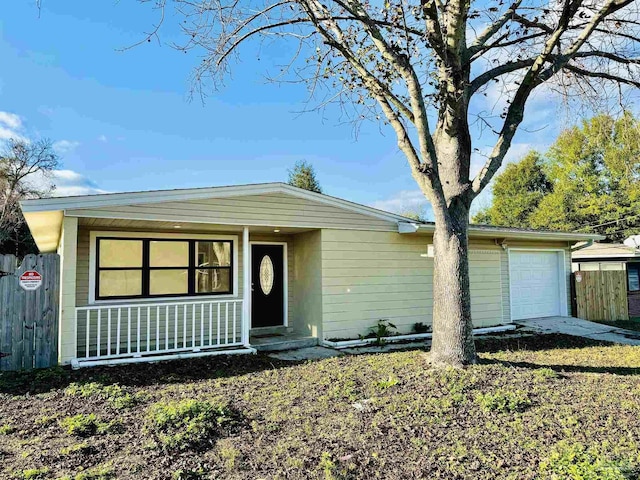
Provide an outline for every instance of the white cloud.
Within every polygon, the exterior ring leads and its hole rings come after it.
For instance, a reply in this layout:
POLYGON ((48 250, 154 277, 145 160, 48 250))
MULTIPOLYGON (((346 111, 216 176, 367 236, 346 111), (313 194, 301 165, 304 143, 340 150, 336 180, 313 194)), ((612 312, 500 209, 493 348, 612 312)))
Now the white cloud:
POLYGON ((18 140, 28 142, 28 139, 20 133, 23 128, 22 120, 18 115, 8 112, 0 111, 0 140, 8 140, 12 138, 18 140))
POLYGON ((51 195, 56 197, 86 195, 102 193, 109 193, 98 187, 96 183, 87 177, 79 173, 72 170, 61 169, 52 171, 47 176, 41 173, 33 174, 29 179, 29 183, 35 188, 39 190, 47 190, 56 187, 51 191, 51 195))
POLYGON ((395 213, 418 213, 425 218, 430 219, 433 217, 431 207, 421 191, 419 190, 403 190, 398 192, 388 199, 376 201, 371 204, 372 207, 382 210, 395 213))
POLYGON ((56 187, 52 194, 55 196, 70 196, 85 195, 101 193, 108 193, 106 190, 100 189, 94 181, 79 173, 71 170, 57 170, 52 172, 51 179, 52 182, 56 187))
POLYGON ((108 138, 103 134, 99 136, 98 139, 101 142, 106 143, 108 142, 108 138))
POLYGON ((7 127, 13 130, 17 130, 22 128, 22 120, 18 115, 4 111, 0 111, 0 124, 4 124, 7 127))
POLYGON ((62 154, 69 153, 75 150, 80 144, 80 143, 76 141, 66 140, 60 140, 53 143, 53 148, 58 154, 62 154))

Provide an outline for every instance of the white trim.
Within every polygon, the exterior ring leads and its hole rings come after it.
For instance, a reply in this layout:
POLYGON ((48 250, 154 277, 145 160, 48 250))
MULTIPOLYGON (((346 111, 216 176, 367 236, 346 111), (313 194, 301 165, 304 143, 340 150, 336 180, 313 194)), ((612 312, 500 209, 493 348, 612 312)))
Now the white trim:
MULTIPOLYGON (((588 234, 568 232, 541 231, 533 230, 529 231, 525 230, 522 231, 499 227, 485 228, 476 225, 470 224, 468 228, 469 237, 482 238, 494 238, 498 237, 515 240, 524 239, 543 240, 566 241, 574 242, 588 240, 601 240, 605 238, 604 236, 595 234, 588 234)), ((435 231, 435 223, 424 223, 422 224, 417 224, 417 232, 421 231, 431 233, 435 231)), ((401 227, 399 223, 398 228, 399 233, 404 234, 410 234, 415 232, 405 224, 401 227)))
POLYGON ((90 230, 89 261, 89 292, 88 305, 120 304, 130 302, 134 299, 95 300, 96 249, 96 238, 99 236, 105 236, 121 238, 180 238, 198 240, 231 240, 233 243, 233 290, 232 294, 222 295, 200 296, 160 297, 151 297, 135 299, 136 302, 147 303, 157 302, 166 299, 173 301, 197 301, 217 299, 225 300, 238 298, 238 236, 225 234, 200 234, 178 233, 111 231, 90 230))
MULTIPOLYGON (((246 226, 255 227, 267 227, 271 229, 275 227, 284 228, 307 229, 324 229, 345 230, 368 231, 396 232, 396 228, 395 224, 389 222, 389 227, 385 228, 368 226, 337 226, 330 227, 313 224, 280 223, 272 222, 263 223, 259 222, 248 222, 245 220, 231 221, 227 220, 223 221, 205 218, 201 219, 195 218, 189 218, 186 222, 184 217, 161 214, 163 218, 158 218, 158 214, 149 214, 145 217, 137 216, 133 214, 121 213, 117 215, 109 213, 96 212, 94 211, 88 214, 83 214, 81 210, 64 211, 66 217, 125 220, 136 221, 157 222, 202 225, 200 224, 242 227, 246 226)), ((106 228, 102 226, 97 228, 106 228)))
POLYGON ((513 321, 513 304, 512 285, 512 272, 511 251, 546 252, 552 252, 561 253, 558 257, 558 261, 562 263, 558 269, 558 273, 560 284, 560 316, 568 316, 568 294, 567 289, 568 275, 566 263, 566 250, 559 248, 549 248, 513 247, 515 248, 507 248, 509 268, 509 292, 510 314, 510 321, 513 321))
MULTIPOLYGON (((337 349, 341 349, 345 348, 363 346, 376 342, 377 338, 364 338, 366 339, 335 341, 322 340, 321 345, 337 349)), ((418 334, 410 334, 381 337, 387 343, 391 343, 408 340, 413 340, 428 339, 432 338, 432 333, 422 333, 418 334)), ((486 327, 476 328, 472 330, 473 335, 480 335, 488 333, 494 333, 515 330, 517 327, 513 324, 508 324, 491 327, 486 327)))
POLYGON ((197 352, 181 353, 140 357, 121 358, 97 360, 83 361, 76 359, 71 360, 72 369, 77 369, 85 367, 90 367, 103 365, 110 366, 135 363, 148 363, 171 360, 193 358, 218 355, 254 354, 256 354, 256 349, 249 347, 244 347, 237 349, 221 350, 221 349, 202 352, 197 352))
MULTIPOLYGON (((283 301, 283 326, 288 328, 288 254, 288 242, 255 241, 250 241, 249 246, 258 245, 283 245, 283 284, 284 282, 283 291, 284 298, 283 301)), ((249 288, 250 288, 249 313, 250 318, 249 323, 253 329, 251 322, 252 300, 252 290, 253 278, 250 277, 249 288)), ((252 250, 250 247, 249 260, 249 269, 252 274, 252 250)))
POLYGON ((267 183, 261 184, 213 187, 190 189, 163 190, 139 192, 131 192, 65 197, 54 197, 43 199, 24 200, 20 202, 23 212, 30 212, 75 209, 83 209, 99 207, 157 203, 176 201, 182 201, 277 193, 289 194, 295 197, 306 199, 333 206, 392 222, 412 220, 405 217, 328 195, 312 192, 283 183, 267 183))
POLYGON ((245 226, 243 229, 243 237, 242 241, 243 245, 243 299, 242 309, 243 313, 242 321, 243 325, 242 338, 242 342, 245 346, 250 347, 250 330, 251 324, 250 307, 251 295, 250 272, 250 234, 249 228, 245 226))

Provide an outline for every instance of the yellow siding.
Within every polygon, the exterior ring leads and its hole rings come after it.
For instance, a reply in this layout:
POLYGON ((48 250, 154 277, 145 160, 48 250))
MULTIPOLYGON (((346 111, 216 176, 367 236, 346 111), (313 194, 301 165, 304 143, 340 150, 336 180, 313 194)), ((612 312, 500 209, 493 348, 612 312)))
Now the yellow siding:
MULTIPOLYGON (((380 232, 361 233, 335 230, 322 230, 323 338, 353 338, 366 333, 379 319, 386 318, 396 325, 401 333, 409 333, 414 323, 421 322, 430 324, 432 320, 432 295, 433 259, 420 256, 426 254, 429 237, 380 232)), ((500 248, 491 242, 477 242, 471 245, 470 264, 472 312, 476 326, 485 326, 503 323, 502 313, 503 307, 500 258, 500 248)))
POLYGON ((59 362, 62 364, 68 364, 75 355, 75 340, 74 336, 75 328, 76 284, 77 237, 78 227, 78 223, 76 218, 65 217, 63 221, 59 251, 61 263, 61 287, 60 310, 59 333, 59 362))
POLYGON ((369 230, 397 231, 397 222, 392 222, 333 206, 284 194, 264 194, 230 198, 206 199, 187 201, 165 202, 149 204, 74 210, 68 211, 67 214, 88 217, 189 222, 236 225, 260 225, 285 227, 330 228, 369 230))
POLYGON ((297 300, 294 305, 293 312, 295 320, 293 326, 298 333, 322 338, 322 270, 321 247, 321 233, 319 230, 295 235, 294 275, 290 277, 290 286, 293 282, 294 295, 297 300))

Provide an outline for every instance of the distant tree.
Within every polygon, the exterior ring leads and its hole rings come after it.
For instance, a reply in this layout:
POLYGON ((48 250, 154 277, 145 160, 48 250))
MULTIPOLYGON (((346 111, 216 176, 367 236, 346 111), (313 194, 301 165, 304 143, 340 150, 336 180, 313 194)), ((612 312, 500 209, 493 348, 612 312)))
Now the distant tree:
POLYGON ((606 236, 613 241, 620 241, 632 234, 637 233, 640 226, 640 121, 627 112, 618 119, 603 114, 583 122, 582 126, 569 129, 563 132, 547 153, 547 166, 548 174, 553 183, 553 191, 543 199, 531 218, 532 227, 598 233, 606 236))
POLYGON ((301 188, 318 193, 322 193, 321 187, 316 177, 314 167, 307 161, 302 160, 295 163, 293 168, 288 171, 289 176, 288 181, 289 184, 296 187, 301 188))
POLYGON ((0 155, 0 254, 14 254, 21 257, 29 253, 37 253, 38 251, 20 210, 19 201, 23 199, 44 197, 49 194, 55 187, 48 180, 52 171, 59 165, 58 155, 53 151, 52 144, 48 139, 30 142, 10 138, 6 143, 0 155))
POLYGON ((492 204, 474 217, 476 223, 570 231, 591 232, 604 235, 613 241, 620 241, 640 230, 640 121, 627 112, 617 119, 607 115, 599 115, 563 132, 543 157, 532 151, 519 163, 510 165, 494 179, 492 204))
POLYGON ((418 207, 411 208, 400 210, 399 214, 403 216, 420 222, 424 222, 428 221, 427 216, 426 210, 424 206, 420 206, 418 207))
POLYGON ((522 227, 531 227, 531 217, 544 197, 550 193, 552 185, 545 172, 543 159, 538 152, 530 151, 520 162, 507 165, 504 171, 496 177, 492 188, 493 198, 491 206, 475 215, 473 219, 474 223, 503 226, 522 227))

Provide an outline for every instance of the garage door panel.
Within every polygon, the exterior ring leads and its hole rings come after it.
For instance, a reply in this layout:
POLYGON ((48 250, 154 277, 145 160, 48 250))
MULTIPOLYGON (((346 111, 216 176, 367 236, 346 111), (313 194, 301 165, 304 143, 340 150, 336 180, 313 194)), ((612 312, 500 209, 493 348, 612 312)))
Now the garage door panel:
POLYGON ((561 315, 562 284, 560 272, 562 268, 558 252, 530 251, 511 251, 510 256, 511 308, 513 320, 520 319, 561 315))

